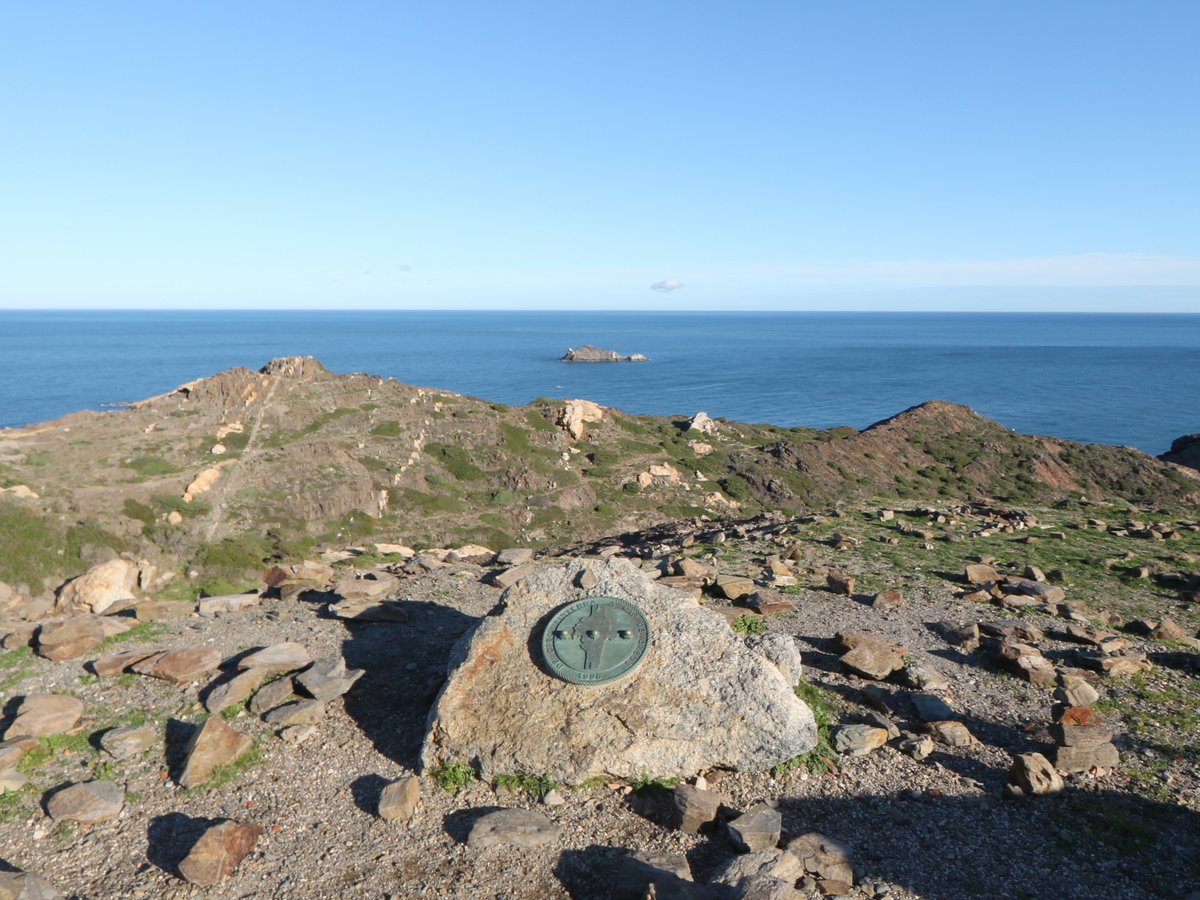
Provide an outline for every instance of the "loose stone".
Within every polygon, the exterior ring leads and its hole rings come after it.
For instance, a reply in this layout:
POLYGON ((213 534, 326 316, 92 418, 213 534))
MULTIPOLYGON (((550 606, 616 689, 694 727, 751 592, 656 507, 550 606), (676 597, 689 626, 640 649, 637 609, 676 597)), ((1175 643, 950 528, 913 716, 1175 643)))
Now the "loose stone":
POLYGON ((216 716, 212 716, 196 731, 185 750, 186 758, 178 783, 185 788, 195 787, 209 781, 216 768, 233 762, 250 748, 252 741, 250 737, 234 729, 216 716))
POLYGON ((420 804, 420 778, 416 776, 406 776, 390 783, 384 787, 379 800, 378 811, 380 817, 386 820, 407 823, 411 821, 420 804))
POLYGON ((5 740, 23 736, 32 737, 40 737, 68 732, 78 724, 82 716, 84 705, 81 700, 70 696, 47 694, 30 694, 20 701, 15 718, 5 731, 4 736, 5 740))
POLYGON ((682 782, 673 790, 674 812, 674 825, 682 831, 689 834, 696 834, 701 827, 715 820, 721 803, 720 795, 712 791, 702 789, 682 782))
POLYGON ((116 784, 110 781, 93 781, 73 784, 54 793, 47 802, 47 813, 56 821, 73 821, 85 824, 95 823, 114 818, 120 813, 124 805, 124 794, 116 784))
POLYGON ((192 848, 188 855, 179 865, 179 872, 188 882, 203 887, 211 887, 233 873, 242 861, 253 849, 263 829, 255 824, 226 820, 209 827, 192 848))
POLYGON ((539 811, 520 809, 502 809, 482 816, 472 827, 467 839, 467 846, 472 849, 483 849, 498 845, 508 845, 526 848, 538 847, 556 840, 562 829, 539 811))
POLYGON ((749 808, 746 812, 726 824, 728 832, 735 846, 743 852, 754 852, 774 847, 779 841, 782 829, 782 821, 780 813, 766 803, 758 803, 749 808))

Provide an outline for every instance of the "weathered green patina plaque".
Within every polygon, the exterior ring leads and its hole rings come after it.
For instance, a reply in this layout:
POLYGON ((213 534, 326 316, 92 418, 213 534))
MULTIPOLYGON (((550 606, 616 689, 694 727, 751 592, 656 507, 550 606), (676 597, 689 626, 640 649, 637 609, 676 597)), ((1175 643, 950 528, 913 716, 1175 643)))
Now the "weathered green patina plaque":
POLYGON ((546 625, 542 638, 542 651, 545 662, 553 674, 570 683, 582 685, 596 685, 608 683, 634 670, 642 660, 649 642, 649 626, 643 613, 633 603, 617 598, 601 596, 588 598, 571 603, 558 610, 546 625))

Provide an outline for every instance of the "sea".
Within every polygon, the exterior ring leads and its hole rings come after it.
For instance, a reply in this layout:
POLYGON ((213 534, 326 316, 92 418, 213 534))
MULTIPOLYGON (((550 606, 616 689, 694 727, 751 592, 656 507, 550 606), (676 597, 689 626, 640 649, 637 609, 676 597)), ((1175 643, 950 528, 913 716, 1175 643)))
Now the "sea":
POLYGON ((524 404, 538 397, 585 398, 633 413, 687 416, 704 409, 712 417, 823 428, 844 425, 862 428, 932 398, 962 403, 1014 430, 1090 442, 1133 446, 1153 455, 1164 452, 1179 435, 1200 432, 1200 314, 858 313, 782 312, 302 311, 2 311, 0 315, 0 428, 44 421, 81 409, 112 409, 238 365, 257 369, 276 356, 314 355, 334 372, 365 372, 509 404, 524 404), (559 360, 567 349, 585 344, 649 356, 645 363, 567 364, 559 360))

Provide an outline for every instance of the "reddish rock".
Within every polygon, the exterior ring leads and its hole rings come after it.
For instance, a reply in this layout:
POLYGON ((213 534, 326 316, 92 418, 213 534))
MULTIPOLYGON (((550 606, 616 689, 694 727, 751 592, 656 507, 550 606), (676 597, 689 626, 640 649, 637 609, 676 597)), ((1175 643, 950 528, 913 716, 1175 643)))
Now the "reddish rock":
POLYGON ((982 585, 994 583, 1000 580, 1000 576, 992 566, 980 564, 975 564, 966 566, 964 574, 966 581, 971 584, 978 585, 982 585))
POLYGON ((31 694, 21 700, 14 720, 5 731, 3 739, 8 740, 19 737, 39 737, 69 732, 80 722, 84 707, 83 702, 75 697, 49 694, 31 694))
POLYGON ((179 684, 186 684, 196 680, 217 668, 221 661, 221 655, 216 649, 207 647, 190 647, 151 656, 132 666, 133 671, 179 684))
POLYGON ((105 637, 105 631, 96 616, 81 616, 43 625, 37 635, 37 653, 44 658, 56 661, 68 660, 80 657, 101 643, 105 637))
POLYGON ((902 607, 904 605, 903 592, 899 589, 890 589, 877 593, 872 600, 872 607, 879 609, 890 609, 902 607))
POLYGON ((263 829, 255 824, 224 820, 210 827, 200 838, 179 866, 179 873, 190 883, 204 887, 211 887, 232 874, 240 863, 253 849, 263 829))
POLYGON ((310 664, 312 660, 307 650, 303 645, 293 642, 284 642, 255 651, 238 662, 239 670, 261 669, 273 674, 282 674, 300 669, 310 664))
POLYGON ((250 737, 230 727, 217 716, 211 716, 193 735, 186 749, 186 759, 178 781, 181 786, 187 788, 198 786, 210 780, 213 772, 218 766, 230 764, 250 748, 252 741, 250 737))
POLYGON ((833 571, 827 574, 826 579, 827 586, 830 591, 836 594, 849 596, 853 594, 856 586, 856 581, 855 577, 842 572, 833 571))
POLYGON ((120 674, 134 665, 154 655, 156 651, 148 650, 129 650, 106 655, 91 662, 89 667, 99 676, 110 676, 120 674))

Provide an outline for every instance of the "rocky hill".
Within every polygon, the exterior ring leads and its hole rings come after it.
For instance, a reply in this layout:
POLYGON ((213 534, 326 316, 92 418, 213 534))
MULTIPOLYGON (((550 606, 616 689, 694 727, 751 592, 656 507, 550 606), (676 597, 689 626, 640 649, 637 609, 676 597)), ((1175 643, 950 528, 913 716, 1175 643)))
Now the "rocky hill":
POLYGON ((960 405, 929 402, 859 432, 845 427, 824 431, 711 420, 703 414, 678 418, 631 415, 582 400, 540 400, 524 407, 512 407, 363 374, 335 375, 311 357, 273 360, 260 371, 233 369, 110 413, 84 412, 32 427, 0 431, 0 580, 37 594, 119 552, 148 560, 161 570, 190 575, 194 589, 218 594, 243 585, 267 560, 299 557, 318 544, 377 542, 433 547, 473 541, 496 546, 547 546, 699 515, 748 515, 771 509, 791 513, 867 497, 985 497, 1007 502, 1050 502, 1063 497, 1116 498, 1151 504, 1187 502, 1200 494, 1200 474, 1132 450, 1016 434, 960 405))
MULTIPOLYGON (((83 413, 0 436, 0 897, 248 897, 811 898, 837 896, 882 900, 972 896, 1191 898, 1200 879, 1200 507, 1196 472, 1131 451, 1015 434, 961 406, 928 402, 860 432, 629 415, 577 399, 511 408, 365 375, 333 375, 312 359, 278 359, 259 372, 237 368, 112 413, 83 413), (611 595, 642 611, 648 635, 639 667, 609 684, 569 684, 545 670, 546 625, 559 603, 611 595)), ((625 626, 583 622, 617 641, 625 626)))

